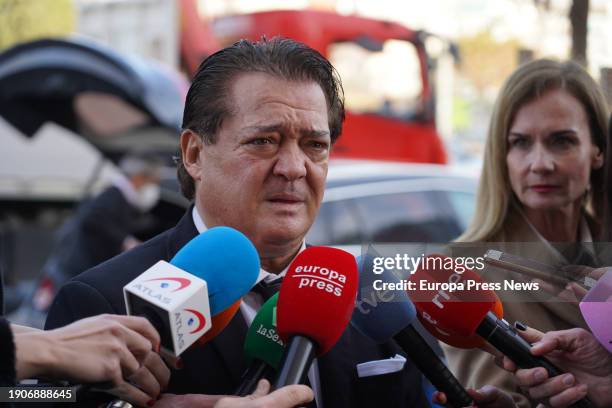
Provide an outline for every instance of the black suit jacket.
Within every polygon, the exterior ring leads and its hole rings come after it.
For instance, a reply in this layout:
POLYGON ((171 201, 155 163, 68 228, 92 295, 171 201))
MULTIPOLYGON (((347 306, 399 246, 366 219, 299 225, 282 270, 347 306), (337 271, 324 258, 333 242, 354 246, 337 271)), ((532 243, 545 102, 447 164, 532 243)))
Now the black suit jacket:
MULTIPOLYGON (((349 325, 336 345, 330 352, 318 360, 323 404, 325 408, 360 407, 400 407, 413 408, 430 406, 422 390, 421 375, 408 359, 403 370, 395 373, 358 379, 356 365, 364 362, 389 358, 403 353, 393 341, 379 346, 363 336, 349 325)), ((177 251, 197 234, 190 209, 176 226, 134 249, 99 265, 81 274, 66 284, 58 294, 47 318, 46 329, 56 328, 85 317, 105 313, 126 314, 122 291, 123 286, 161 259, 169 261, 177 251)), ((187 350, 181 357, 184 362, 183 370, 173 371, 168 392, 175 393, 232 394, 240 382, 240 378, 246 367, 242 357, 247 327, 241 313, 237 313, 226 329, 207 345, 187 350)))
POLYGON ((63 225, 58 234, 58 241, 50 258, 45 267, 45 271, 50 277, 57 278, 60 283, 121 253, 124 239, 134 232, 135 222, 138 212, 126 199, 121 191, 115 186, 111 186, 95 197, 80 204, 75 214, 63 225))

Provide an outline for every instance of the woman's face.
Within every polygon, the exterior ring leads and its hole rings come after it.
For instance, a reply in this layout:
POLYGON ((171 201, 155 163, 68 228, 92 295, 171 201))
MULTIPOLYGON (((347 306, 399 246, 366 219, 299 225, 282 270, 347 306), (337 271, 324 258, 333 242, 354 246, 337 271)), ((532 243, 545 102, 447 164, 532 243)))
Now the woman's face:
POLYGON ((582 104, 568 92, 560 89, 548 91, 539 98, 524 105, 518 110, 507 136, 507 153, 506 160, 512 190, 525 208, 536 210, 553 210, 562 209, 580 202, 588 187, 591 171, 602 166, 603 156, 597 147, 593 145, 586 112, 582 104))

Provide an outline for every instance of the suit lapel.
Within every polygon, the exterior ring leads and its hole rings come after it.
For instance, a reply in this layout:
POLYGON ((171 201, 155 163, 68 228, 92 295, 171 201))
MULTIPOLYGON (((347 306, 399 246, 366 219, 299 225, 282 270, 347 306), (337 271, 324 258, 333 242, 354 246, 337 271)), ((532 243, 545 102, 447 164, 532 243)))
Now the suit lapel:
POLYGON ((353 381, 353 375, 347 375, 347 373, 352 373, 356 370, 352 353, 356 351, 350 346, 351 328, 347 328, 340 339, 332 349, 325 355, 317 360, 319 372, 322 399, 324 407, 331 407, 350 406, 351 385, 353 381))
POLYGON ((220 356, 224 364, 226 369, 230 374, 233 383, 237 386, 240 382, 242 375, 247 368, 244 360, 243 349, 247 331, 247 326, 240 309, 225 329, 215 338, 209 344, 220 356))

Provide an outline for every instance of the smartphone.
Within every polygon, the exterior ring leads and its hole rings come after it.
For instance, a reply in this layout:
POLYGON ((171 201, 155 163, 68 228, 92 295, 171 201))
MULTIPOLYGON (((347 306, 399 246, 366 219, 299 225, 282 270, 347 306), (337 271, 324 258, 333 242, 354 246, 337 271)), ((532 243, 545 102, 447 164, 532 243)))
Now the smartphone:
POLYGON ((498 250, 488 250, 484 256, 484 263, 508 270, 560 286, 564 287, 572 281, 559 275, 560 271, 559 268, 532 260, 520 257, 515 255, 502 252, 498 250))

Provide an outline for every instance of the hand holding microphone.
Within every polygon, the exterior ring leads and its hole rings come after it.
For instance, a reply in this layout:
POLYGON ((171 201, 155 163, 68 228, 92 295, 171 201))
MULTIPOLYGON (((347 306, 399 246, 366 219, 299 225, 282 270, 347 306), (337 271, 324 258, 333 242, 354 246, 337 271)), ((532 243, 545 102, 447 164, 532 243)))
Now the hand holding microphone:
MULTIPOLYGON (((124 295, 128 314, 146 317, 160 334, 162 351, 171 357, 176 358, 194 343, 203 344, 222 331, 231 320, 239 308, 240 298, 249 291, 254 284, 259 273, 259 257, 256 250, 248 238, 238 231, 228 227, 215 227, 197 236, 177 252, 170 262, 160 261, 124 287, 124 295)), ((158 355, 154 355, 144 362, 150 373, 139 373, 133 380, 141 389, 156 391, 155 397, 159 396, 161 389, 158 377, 166 369, 158 355)))
MULTIPOLYGON (((531 354, 531 345, 525 340, 504 320, 499 318, 494 312, 496 302, 493 290, 464 290, 455 291, 433 290, 411 292, 420 317, 441 330, 456 336, 469 337, 476 335, 485 340, 517 364, 520 368, 529 368, 542 367, 552 376, 557 376, 562 373, 546 358, 531 354)), ((438 260, 447 261, 453 259, 440 255, 430 255, 432 262, 425 260, 424 265, 435 265, 431 268, 419 268, 413 276, 411 280, 437 283, 452 282, 466 282, 470 281, 482 284, 482 279, 473 271, 466 269, 460 274, 448 269, 435 267, 445 262, 434 262, 438 260)), ((575 408, 580 407, 584 408, 594 406, 586 397, 571 405, 575 408)))
POLYGON ((145 318, 113 315, 100 315, 77 321, 64 327, 48 331, 32 330, 18 330, 14 335, 16 347, 16 365, 18 379, 30 378, 40 376, 77 382, 109 382, 113 385, 109 392, 143 406, 158 396, 161 388, 167 385, 170 375, 168 370, 161 360, 155 365, 155 357, 159 358, 155 352, 159 348, 160 340, 159 335, 145 318), (137 388, 126 380, 144 376, 143 387, 137 388), (153 367, 154 375, 150 373, 146 367, 148 360, 153 367), (157 378, 147 382, 149 376, 157 378))
POLYGON ((541 368, 523 369, 518 369, 514 363, 505 356, 501 361, 497 360, 498 364, 508 371, 513 372, 520 386, 526 388, 531 396, 536 399, 546 399, 551 407, 566 407, 586 396, 588 391, 589 398, 598 406, 605 407, 612 405, 612 355, 600 345, 596 338, 586 330, 580 328, 543 333, 531 328, 525 328, 521 323, 515 326, 526 329, 518 331, 524 339, 533 344, 532 353, 537 356, 546 356, 556 365, 568 373, 557 376, 549 376, 547 372, 541 368))

